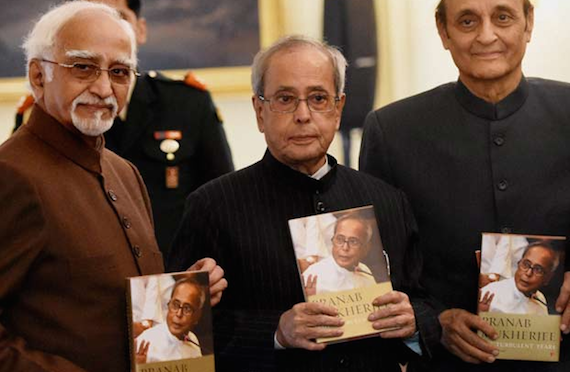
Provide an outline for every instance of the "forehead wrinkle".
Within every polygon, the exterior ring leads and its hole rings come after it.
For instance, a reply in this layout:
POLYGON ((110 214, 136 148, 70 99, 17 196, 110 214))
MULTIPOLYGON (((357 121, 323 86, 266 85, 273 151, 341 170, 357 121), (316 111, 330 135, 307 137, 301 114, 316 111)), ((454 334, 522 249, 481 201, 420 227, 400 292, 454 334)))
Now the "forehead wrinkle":
MULTIPOLYGON (((506 11, 514 13, 518 10, 511 5, 506 3, 500 3, 492 7, 492 11, 506 11)), ((478 14, 479 12, 475 9, 469 5, 463 5, 465 6, 460 6, 460 7, 457 13, 459 17, 460 16, 468 14, 478 14)))

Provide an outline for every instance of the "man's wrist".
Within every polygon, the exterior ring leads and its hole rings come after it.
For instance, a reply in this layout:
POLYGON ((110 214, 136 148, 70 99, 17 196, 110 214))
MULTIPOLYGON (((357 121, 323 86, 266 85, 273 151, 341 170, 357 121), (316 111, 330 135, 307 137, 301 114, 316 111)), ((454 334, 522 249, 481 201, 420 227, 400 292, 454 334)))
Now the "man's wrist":
POLYGON ((274 349, 279 350, 283 350, 287 348, 281 344, 278 339, 278 332, 280 331, 276 331, 274 334, 274 349))

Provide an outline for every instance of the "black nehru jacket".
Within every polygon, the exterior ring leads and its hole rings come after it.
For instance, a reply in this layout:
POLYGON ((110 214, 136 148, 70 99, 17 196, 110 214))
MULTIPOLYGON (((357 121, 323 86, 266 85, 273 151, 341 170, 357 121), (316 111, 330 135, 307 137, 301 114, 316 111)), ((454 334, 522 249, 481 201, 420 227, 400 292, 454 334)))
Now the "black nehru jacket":
POLYGON ((313 179, 279 162, 267 151, 261 161, 247 168, 216 179, 192 193, 187 201, 183 222, 177 234, 167 265, 170 271, 185 269, 197 259, 206 256, 213 257, 224 268, 229 285, 220 303, 214 310, 214 330, 217 370, 222 371, 400 371, 396 361, 405 359, 414 354, 399 340, 385 340, 378 337, 328 346, 323 352, 311 352, 297 349, 274 352, 274 335, 281 314, 304 300, 287 220, 300 217, 373 204, 385 250, 390 258, 394 288, 409 293, 415 310, 425 355, 430 355, 433 346, 438 340, 436 319, 431 308, 422 296, 415 280, 420 261, 415 248, 416 225, 404 195, 382 181, 337 164, 335 158, 327 157, 333 169, 320 180, 313 179))
POLYGON ((166 256, 183 213, 185 200, 188 194, 203 184, 234 169, 231 154, 222 125, 209 93, 197 84, 190 86, 185 81, 169 79, 153 71, 138 78, 129 104, 126 121, 117 118, 112 128, 105 133, 106 147, 135 164, 142 176, 147 187, 152 205, 156 235, 161 251, 166 256), (170 159, 161 148, 161 142, 171 137, 178 142, 179 148, 170 159), (176 172, 171 177, 178 182, 177 187, 167 187, 167 172, 176 172))
MULTIPOLYGON (((443 85, 429 91, 389 105, 368 115, 365 127, 360 158, 360 170, 384 180, 405 192, 410 200, 420 231, 419 245, 424 259, 422 283, 430 293, 448 307, 463 308, 475 313, 478 293, 478 268, 475 253, 481 247, 481 232, 490 232, 570 236, 570 84, 523 77, 517 89, 497 104, 488 103, 472 94, 461 81, 443 85)), ((437 359, 425 371, 546 371, 564 364, 501 361, 491 364, 472 365, 447 354, 447 358, 437 359)), ((549 303, 555 303, 560 288, 549 286, 543 291, 549 303)), ((562 342, 562 360, 569 359, 570 341, 562 342)), ((570 371, 567 363, 560 371, 570 371)), ((570 269, 567 259, 566 270, 570 269)))

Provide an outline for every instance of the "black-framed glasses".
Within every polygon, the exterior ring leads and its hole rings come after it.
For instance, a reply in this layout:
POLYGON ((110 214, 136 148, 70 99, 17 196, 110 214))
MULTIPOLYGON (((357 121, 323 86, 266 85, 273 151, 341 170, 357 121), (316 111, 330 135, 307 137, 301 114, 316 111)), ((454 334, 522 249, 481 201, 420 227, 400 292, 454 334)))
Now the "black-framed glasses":
POLYGON ((531 270, 534 275, 538 276, 542 276, 546 274, 546 270, 540 265, 539 264, 533 265, 529 260, 525 259, 521 259, 518 263, 518 267, 522 270, 526 272, 526 271, 531 270))
POLYGON ((361 240, 355 237, 350 237, 348 238, 341 234, 333 235, 332 242, 336 247, 342 247, 345 243, 349 246, 348 247, 352 249, 356 249, 361 248, 362 244, 361 240))
POLYGON ((306 101, 308 107, 311 112, 318 113, 325 113, 333 111, 337 103, 341 99, 337 96, 334 97, 322 92, 311 93, 307 98, 300 98, 287 92, 276 93, 272 98, 267 98, 262 95, 258 95, 258 98, 263 102, 268 103, 271 111, 278 113, 291 113, 296 111, 301 101, 306 101))
POLYGON ((186 303, 184 304, 177 300, 173 300, 175 301, 169 301, 168 303, 168 307, 169 311, 173 312, 177 312, 181 309, 182 309, 182 313, 183 315, 188 316, 192 315, 195 311, 195 310, 191 305, 186 303))
POLYGON ((103 71, 107 72, 111 81, 116 84, 125 85, 131 83, 132 75, 139 76, 141 75, 134 69, 130 67, 121 65, 113 66, 107 69, 99 67, 97 64, 81 62, 77 62, 70 64, 66 64, 44 59, 41 59, 42 62, 50 63, 68 69, 73 77, 79 80, 90 83, 96 81, 103 71))

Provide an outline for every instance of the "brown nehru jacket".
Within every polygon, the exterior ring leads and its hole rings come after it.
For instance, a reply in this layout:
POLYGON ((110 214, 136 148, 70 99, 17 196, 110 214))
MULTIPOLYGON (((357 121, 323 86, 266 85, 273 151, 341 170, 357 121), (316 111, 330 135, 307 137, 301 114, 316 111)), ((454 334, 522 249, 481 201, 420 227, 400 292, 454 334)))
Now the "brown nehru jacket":
POLYGON ((125 289, 125 277, 163 272, 162 258, 155 241, 149 200, 139 173, 131 164, 105 149, 103 137, 99 137, 97 148, 92 148, 36 105, 28 124, 0 147, 0 281, 0 371, 128 371, 128 346, 125 289))

